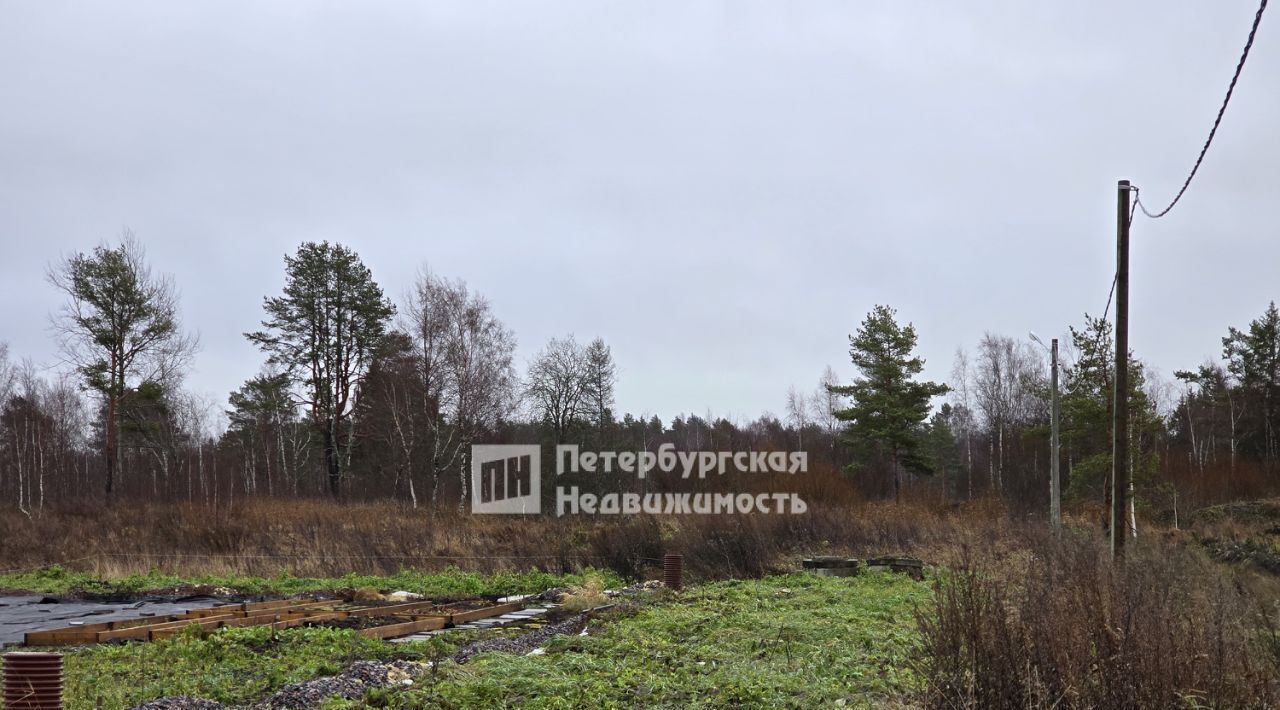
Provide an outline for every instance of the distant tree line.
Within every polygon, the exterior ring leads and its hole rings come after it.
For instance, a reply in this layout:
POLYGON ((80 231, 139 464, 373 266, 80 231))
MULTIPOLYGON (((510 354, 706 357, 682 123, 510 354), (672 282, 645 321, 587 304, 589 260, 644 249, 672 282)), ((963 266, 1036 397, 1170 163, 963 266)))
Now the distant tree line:
MULTIPOLYGON (((604 339, 552 338, 521 373, 515 365, 516 338, 483 297, 463 283, 423 271, 399 303, 387 297, 357 253, 340 244, 307 242, 286 258, 284 291, 264 298, 261 327, 244 335, 263 352, 262 369, 218 404, 188 393, 182 380, 199 345, 181 323, 176 287, 170 278, 152 273, 141 244, 128 233, 122 239, 51 264, 48 281, 66 297, 53 322, 66 367, 45 369, 0 347, 0 497, 31 515, 55 503, 119 499, 178 500, 223 506, 247 496, 390 499, 431 509, 464 506, 469 496, 469 450, 473 443, 514 442, 577 443, 602 449, 651 450, 668 443, 680 450, 806 450, 813 469, 873 498, 927 495, 958 502, 993 495, 1028 513, 1045 510, 1048 498, 1049 373, 1046 353, 1032 342, 986 332, 972 351, 958 350, 948 384, 923 381, 915 328, 886 306, 875 306, 849 336, 854 379, 843 383, 829 366, 808 393, 791 387, 782 419, 767 413, 748 423, 690 414, 669 421, 617 411, 614 391, 620 372, 604 339)), ((1135 499, 1143 512, 1167 517, 1188 506, 1276 490, 1280 474, 1280 314, 1273 303, 1243 329, 1227 328, 1220 362, 1205 362, 1165 383, 1130 355, 1132 461, 1135 499)), ((1064 344, 1061 390, 1063 480, 1068 502, 1101 504, 1109 499, 1113 344, 1110 323, 1086 315, 1064 344)))

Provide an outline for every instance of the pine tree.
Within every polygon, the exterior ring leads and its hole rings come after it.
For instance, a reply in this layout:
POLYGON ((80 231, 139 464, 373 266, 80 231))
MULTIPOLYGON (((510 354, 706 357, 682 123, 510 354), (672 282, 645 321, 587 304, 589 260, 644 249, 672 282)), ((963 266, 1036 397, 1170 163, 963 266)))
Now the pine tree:
POLYGON ((591 415, 598 429, 602 432, 613 423, 614 389, 616 381, 616 369, 610 347, 598 336, 586 347, 585 356, 586 376, 588 383, 587 397, 591 408, 591 415))
POLYGON ((286 256, 286 283, 283 296, 264 299, 264 330, 245 334, 248 339, 269 355, 269 362, 285 369, 304 386, 303 402, 309 407, 312 421, 322 438, 329 492, 337 497, 344 468, 342 452, 349 449, 352 396, 364 376, 395 309, 355 252, 340 244, 304 242, 293 256, 286 256), (341 442, 344 426, 348 435, 348 443, 341 442))
POLYGON ((1247 331, 1229 328, 1228 336, 1223 339, 1224 356, 1228 370, 1239 383, 1248 400, 1247 408, 1250 413, 1242 443, 1246 451, 1266 461, 1269 467, 1274 467, 1280 456, 1280 311, 1272 301, 1261 317, 1252 321, 1247 331))
POLYGON ((929 469, 923 450, 923 424, 930 413, 930 399, 948 392, 947 385, 931 382, 919 382, 914 379, 923 371, 924 359, 912 354, 918 340, 913 325, 900 326, 896 321, 894 309, 878 304, 868 315, 856 333, 850 336, 850 356, 860 375, 851 385, 829 387, 830 392, 852 398, 850 406, 834 413, 839 420, 848 423, 842 440, 853 449, 855 461, 851 468, 862 469, 887 460, 891 468, 895 501, 900 498, 903 468, 927 473, 929 469))
POLYGON ((929 471, 936 475, 942 475, 945 494, 951 499, 959 496, 959 473, 962 468, 962 458, 953 423, 957 414, 956 409, 949 404, 944 403, 927 424, 924 434, 925 462, 929 471))
POLYGON ((132 388, 143 382, 159 383, 179 377, 197 347, 197 339, 183 334, 178 315, 178 297, 170 278, 151 274, 142 245, 127 231, 118 246, 101 245, 89 253, 79 253, 53 266, 48 273, 49 281, 69 297, 62 312, 55 321, 67 359, 75 364, 86 388, 102 396, 105 470, 104 490, 109 498, 116 483, 122 402, 132 388))
MULTIPOLYGON (((1107 321, 1086 315, 1084 329, 1070 328, 1073 349, 1077 354, 1075 362, 1067 369, 1061 407, 1063 420, 1062 439, 1069 462, 1069 480, 1065 482, 1068 494, 1073 498, 1094 497, 1109 502, 1111 494, 1109 481, 1112 465, 1112 415, 1114 403, 1113 352, 1112 326, 1107 321)), ((1164 422, 1145 390, 1146 378, 1144 364, 1129 354, 1129 430, 1131 441, 1130 479, 1136 487, 1150 486, 1154 481, 1158 460, 1155 444, 1164 431, 1164 422)))

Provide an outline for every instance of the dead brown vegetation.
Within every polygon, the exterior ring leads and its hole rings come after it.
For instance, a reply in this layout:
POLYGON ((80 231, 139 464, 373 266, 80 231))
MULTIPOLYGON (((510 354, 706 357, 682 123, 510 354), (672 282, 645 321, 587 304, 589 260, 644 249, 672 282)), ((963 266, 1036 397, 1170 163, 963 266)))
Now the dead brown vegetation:
POLYGON ((916 614, 923 641, 919 669, 927 682, 927 705, 940 708, 1084 708, 1273 707, 1280 697, 1280 646, 1275 645, 1275 580, 1215 564, 1197 547, 1157 537, 1134 547, 1124 565, 1113 564, 1104 541, 1075 530, 1056 538, 1046 531, 1030 534, 1022 551, 1003 555, 969 547, 936 581, 932 603, 916 614))
POLYGON ((686 573, 692 580, 752 576, 795 569, 800 555, 829 552, 863 555, 904 552, 934 555, 959 543, 994 544, 1009 536, 1011 524, 1001 506, 980 501, 963 506, 876 503, 812 506, 806 515, 555 517, 478 516, 450 511, 430 511, 393 504, 340 504, 324 500, 247 499, 229 508, 167 503, 68 506, 31 517, 14 512, 0 513, 0 557, 3 569, 25 569, 56 563, 113 577, 156 569, 174 574, 333 575, 348 573, 392 573, 405 566, 427 570, 453 566, 468 570, 609 568, 633 579, 654 574, 664 552, 677 551, 686 555, 686 573))

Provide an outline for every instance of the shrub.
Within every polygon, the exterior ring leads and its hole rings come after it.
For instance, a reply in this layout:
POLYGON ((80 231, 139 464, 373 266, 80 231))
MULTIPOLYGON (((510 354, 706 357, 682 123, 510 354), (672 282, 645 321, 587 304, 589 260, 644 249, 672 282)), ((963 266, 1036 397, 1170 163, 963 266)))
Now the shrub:
POLYGON ((608 603, 608 598, 604 593, 604 583, 598 575, 588 575, 581 586, 573 586, 570 590, 561 600, 562 608, 571 612, 580 612, 599 607, 608 603))

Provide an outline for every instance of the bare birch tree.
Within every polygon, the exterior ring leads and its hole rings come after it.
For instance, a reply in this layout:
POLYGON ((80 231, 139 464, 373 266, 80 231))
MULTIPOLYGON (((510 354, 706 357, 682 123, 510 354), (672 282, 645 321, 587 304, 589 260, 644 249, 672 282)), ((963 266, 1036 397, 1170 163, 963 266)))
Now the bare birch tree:
POLYGON ((467 451, 478 434, 512 412, 516 399, 517 380, 513 366, 516 343, 514 334, 494 316, 486 298, 470 291, 462 281, 447 281, 424 270, 419 276, 406 306, 405 331, 410 334, 420 385, 415 406, 423 431, 409 430, 416 425, 407 410, 414 398, 408 390, 400 392, 396 400, 406 409, 395 417, 405 452, 418 448, 417 440, 425 444, 428 469, 431 477, 431 501, 436 502, 442 477, 452 470, 458 472, 460 505, 468 498, 467 451))

